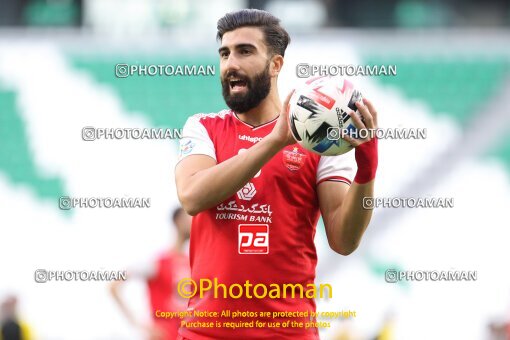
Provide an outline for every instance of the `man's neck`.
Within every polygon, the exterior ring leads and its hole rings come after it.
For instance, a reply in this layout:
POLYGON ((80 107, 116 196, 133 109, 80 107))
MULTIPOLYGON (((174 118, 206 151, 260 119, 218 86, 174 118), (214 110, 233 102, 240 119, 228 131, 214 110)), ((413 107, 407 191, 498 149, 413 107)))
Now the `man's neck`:
POLYGON ((269 94, 258 106, 244 113, 237 113, 238 118, 242 121, 254 127, 262 125, 273 120, 278 116, 281 111, 281 104, 279 96, 277 90, 269 94))

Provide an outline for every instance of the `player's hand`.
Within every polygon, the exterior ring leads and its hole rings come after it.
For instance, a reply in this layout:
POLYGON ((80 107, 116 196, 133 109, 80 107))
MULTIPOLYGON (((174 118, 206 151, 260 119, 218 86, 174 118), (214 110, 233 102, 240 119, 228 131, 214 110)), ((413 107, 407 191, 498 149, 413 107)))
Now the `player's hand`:
POLYGON ((370 141, 374 137, 375 139, 375 131, 378 127, 377 118, 377 113, 371 102, 367 99, 363 97, 363 103, 359 101, 355 103, 360 113, 363 118, 363 121, 353 110, 349 114, 352 119, 354 124, 358 130, 367 129, 368 133, 360 135, 362 136, 367 136, 367 138, 354 138, 346 134, 342 134, 342 138, 353 146, 356 147, 360 145, 370 141))
MULTIPOLYGON (((378 128, 377 119, 377 113, 371 102, 367 99, 363 99, 363 103, 359 102, 355 102, 360 113, 363 118, 361 119, 353 112, 350 113, 354 124, 358 130, 364 129, 368 129, 366 138, 362 139, 353 138, 343 133, 341 137, 355 147, 355 157, 358 168, 354 179, 354 182, 361 184, 365 184, 374 180, 378 164, 378 149, 376 136, 371 134, 378 128)), ((361 135, 365 138, 365 133, 361 135)))
POLYGON ((288 95, 285 100, 282 107, 282 111, 275 126, 269 136, 282 148, 288 145, 297 143, 292 134, 289 125, 289 102, 295 90, 292 90, 288 95))

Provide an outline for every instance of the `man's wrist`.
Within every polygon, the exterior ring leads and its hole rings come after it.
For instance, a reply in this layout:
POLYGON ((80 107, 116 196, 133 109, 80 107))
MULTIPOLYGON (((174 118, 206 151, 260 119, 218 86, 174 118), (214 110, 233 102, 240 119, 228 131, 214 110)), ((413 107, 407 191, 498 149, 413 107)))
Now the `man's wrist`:
POLYGON ((275 154, 286 146, 286 144, 285 140, 278 138, 271 133, 261 140, 264 141, 269 145, 271 149, 275 151, 275 154))
POLYGON ((374 138, 369 141, 358 146, 355 150, 355 157, 358 168, 355 176, 354 181, 359 184, 365 184, 375 179, 378 162, 378 145, 377 138, 374 138))

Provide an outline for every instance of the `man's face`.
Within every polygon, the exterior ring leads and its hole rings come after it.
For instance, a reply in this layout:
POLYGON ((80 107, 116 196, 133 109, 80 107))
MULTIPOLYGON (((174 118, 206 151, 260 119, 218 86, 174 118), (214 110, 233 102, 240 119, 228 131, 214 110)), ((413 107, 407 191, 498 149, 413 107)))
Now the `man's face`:
POLYGON ((222 89, 222 93, 226 103, 231 109, 239 113, 244 113, 254 108, 259 105, 261 101, 265 99, 269 93, 271 88, 271 79, 269 71, 270 63, 263 33, 261 29, 254 27, 243 27, 224 34, 219 52, 220 56, 220 68, 222 89))

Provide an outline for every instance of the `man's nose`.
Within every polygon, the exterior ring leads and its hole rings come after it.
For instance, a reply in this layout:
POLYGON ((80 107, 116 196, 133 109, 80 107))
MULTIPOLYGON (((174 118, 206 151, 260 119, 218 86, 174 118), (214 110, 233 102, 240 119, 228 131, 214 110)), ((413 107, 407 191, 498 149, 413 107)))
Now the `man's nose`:
POLYGON ((225 61, 223 67, 224 65, 224 71, 227 73, 233 71, 237 71, 240 69, 239 65, 238 60, 234 55, 232 52, 225 61))

